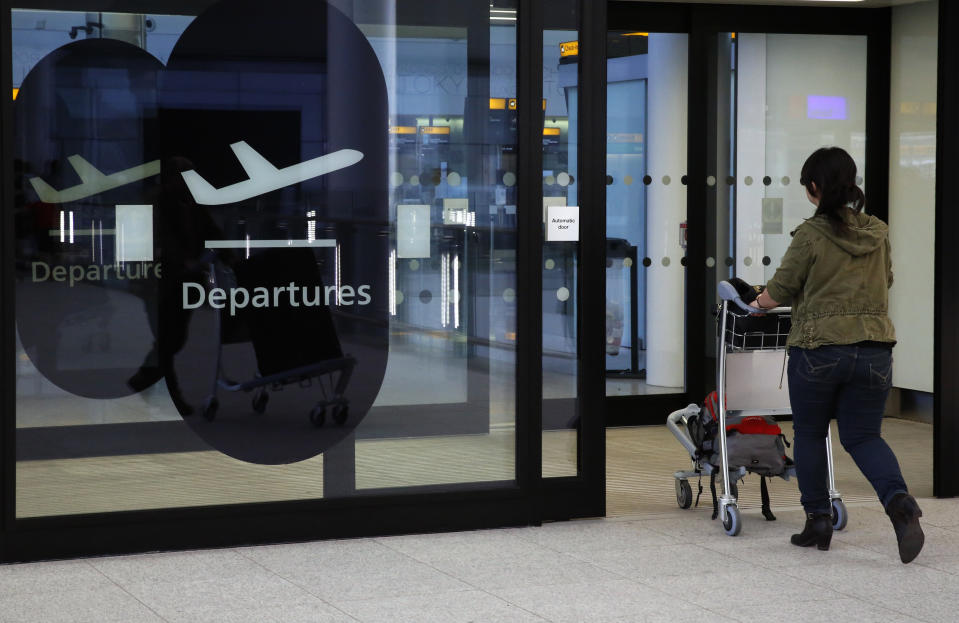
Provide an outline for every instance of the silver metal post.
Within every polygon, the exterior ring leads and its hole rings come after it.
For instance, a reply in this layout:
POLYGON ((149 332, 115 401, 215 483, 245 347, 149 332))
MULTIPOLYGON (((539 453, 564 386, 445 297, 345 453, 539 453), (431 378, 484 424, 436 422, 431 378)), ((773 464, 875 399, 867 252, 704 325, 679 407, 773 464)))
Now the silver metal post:
MULTIPOLYGON (((735 499, 731 494, 731 489, 727 454, 725 394, 725 377, 726 369, 725 352, 726 348, 725 343, 729 301, 723 300, 721 310, 722 318, 721 322, 719 360, 719 374, 717 392, 718 401, 721 466, 723 478, 723 494, 719 499, 721 510, 731 503, 735 503, 735 499)), ((720 517, 724 517, 721 512, 720 517)))
POLYGON ((826 448, 828 472, 828 477, 829 495, 831 500, 842 498, 840 494, 836 488, 831 435, 831 424, 827 429, 826 441, 826 448))

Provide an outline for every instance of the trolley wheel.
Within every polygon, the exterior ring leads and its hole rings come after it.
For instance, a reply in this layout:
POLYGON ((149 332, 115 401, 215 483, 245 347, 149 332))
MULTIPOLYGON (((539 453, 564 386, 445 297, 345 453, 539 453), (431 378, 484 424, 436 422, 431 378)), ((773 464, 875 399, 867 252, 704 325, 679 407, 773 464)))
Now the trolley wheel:
POLYGON ((723 525, 725 533, 730 536, 736 536, 740 534, 741 530, 741 519, 738 507, 734 505, 727 505, 723 512, 723 525))
POLYGON ((333 407, 332 414, 333 419, 336 424, 341 426, 345 423, 349 416, 349 410, 348 405, 344 404, 338 404, 333 407))
POLYGON ((691 487, 687 479, 676 479, 676 497, 678 506, 683 509, 689 509, 692 503, 692 494, 691 487))
POLYGON ((325 420, 326 414, 326 410, 324 406, 318 405, 311 410, 309 415, 310 421, 314 426, 319 427, 323 426, 325 420))
POLYGON ((262 414, 265 412, 267 404, 269 400, 269 393, 262 389, 257 389, 254 393, 252 400, 252 408, 256 414, 262 414))
POLYGON ((840 531, 846 527, 848 520, 848 514, 845 503, 839 498, 832 500, 832 516, 833 530, 840 531))
POLYGON ((218 399, 214 396, 210 396, 205 401, 202 413, 203 417, 208 421, 212 421, 215 419, 218 408, 218 399))

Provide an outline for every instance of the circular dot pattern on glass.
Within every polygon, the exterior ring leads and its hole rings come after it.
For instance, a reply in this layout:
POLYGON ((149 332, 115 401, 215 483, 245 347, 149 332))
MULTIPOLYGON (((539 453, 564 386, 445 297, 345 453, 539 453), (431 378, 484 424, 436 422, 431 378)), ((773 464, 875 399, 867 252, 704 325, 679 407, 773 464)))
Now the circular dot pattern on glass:
POLYGON ((735 177, 731 176, 727 176, 726 181, 727 185, 731 186, 735 184, 735 177))
POLYGON ((552 175, 547 175, 544 179, 544 183, 547 185, 552 185, 556 183, 556 178, 552 175))
POLYGON ((634 181, 632 176, 630 175, 626 175, 623 180, 625 185, 630 186, 628 185, 632 185, 633 181, 634 181))
POLYGON ((711 175, 707 177, 706 182, 708 186, 715 186, 716 182, 716 177, 711 175))
POLYGON ((508 187, 511 187, 515 185, 517 180, 515 173, 511 172, 506 172, 503 176, 503 184, 508 187))
POLYGON ((419 270, 420 264, 419 260, 415 259, 411 259, 409 262, 409 266, 410 270, 415 271, 419 270))
POLYGON ((685 267, 687 264, 687 258, 688 257, 684 256, 680 258, 680 264, 685 267))
POLYGON ((744 179, 744 183, 746 186, 750 186, 753 184, 754 180, 751 176, 746 176, 744 179))
POLYGON ((643 267, 647 267, 651 266, 652 261, 649 257, 645 257, 642 261, 643 267))
POLYGON ((765 266, 769 266, 771 263, 771 258, 765 255, 762 259, 762 264, 765 266))
POLYGON ((431 291, 424 289, 419 294, 419 300, 424 304, 430 303, 433 297, 431 291))
POLYGON ((447 183, 451 186, 455 187, 461 185, 461 177, 459 173, 455 172, 450 172, 447 176, 447 183))
POLYGON ((559 288, 556 292, 556 296, 558 300, 563 302, 567 301, 570 297, 570 293, 569 289, 564 286, 559 288))
POLYGON ((711 268, 715 267, 716 263, 716 262, 715 258, 711 257, 707 257, 705 262, 707 267, 711 268))
POLYGON ((683 175, 680 180, 682 185, 687 185, 688 183, 688 177, 687 175, 683 175))
POLYGON ((564 187, 568 186, 571 182, 572 178, 569 174, 565 172, 560 172, 557 176, 556 180, 559 185, 564 187))
POLYGON ((731 257, 727 257, 724 262, 727 267, 732 266, 734 263, 734 259, 731 257))
POLYGON ((614 180, 612 176, 611 175, 607 175, 606 178, 606 185, 612 185, 614 182, 614 180))
POLYGON ((418 186, 420 182, 420 179, 418 175, 414 175, 409 178, 409 183, 414 186, 418 186))
POLYGON ((669 257, 663 257, 661 261, 662 265, 666 267, 670 265, 671 261, 669 257))
POLYGON ((662 179, 662 183, 665 185, 669 185, 671 182, 671 177, 668 175, 664 175, 662 179))
POLYGON ((555 268, 556 262, 555 264, 555 260, 551 259, 547 259, 545 262, 545 267, 547 270, 551 270, 555 268))
POLYGON ((395 294, 395 303, 398 305, 402 304, 405 299, 405 297, 402 291, 396 289, 395 294))
POLYGON ((514 302, 516 297, 515 291, 511 288, 506 288, 503 292, 502 297, 505 302, 510 303, 514 302))
POLYGON ((402 173, 398 172, 391 173, 390 181, 392 186, 396 187, 401 186, 404 182, 404 177, 402 173))
POLYGON ((633 265, 633 259, 628 257, 623 260, 623 266, 627 268, 632 267, 633 265))
POLYGON ((855 184, 859 186, 863 185, 864 180, 862 176, 857 176, 855 182, 857 183, 855 184))
POLYGON ((748 256, 746 256, 743 261, 745 266, 751 266, 753 262, 752 257, 748 256))
POLYGON ((771 177, 769 176, 764 176, 762 181, 765 186, 767 186, 771 185, 772 181, 771 177))
POLYGON ((643 183, 648 186, 652 183, 652 177, 646 174, 643 178, 643 183))
POLYGON ((784 186, 788 186, 791 182, 791 178, 788 176, 783 176, 781 180, 782 185, 784 186))

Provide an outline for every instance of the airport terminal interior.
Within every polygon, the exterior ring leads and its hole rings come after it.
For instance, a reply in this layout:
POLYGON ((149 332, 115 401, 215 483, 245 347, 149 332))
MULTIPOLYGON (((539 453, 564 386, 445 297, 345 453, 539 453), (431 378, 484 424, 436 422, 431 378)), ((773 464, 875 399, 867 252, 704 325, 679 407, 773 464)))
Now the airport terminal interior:
MULTIPOLYGON (((586 147, 579 1, 556 0, 542 17, 542 102, 521 101, 518 3, 512 0, 452 3, 440 12, 424 0, 316 2, 307 24, 297 1, 222 0, 147 12, 52 8, 26 0, 9 11, 14 124, 2 136, 14 159, 2 174, 13 181, 11 304, 15 326, 15 401, 12 521, 235 505, 459 491, 512 486, 520 469, 518 393, 527 377, 518 354, 518 300, 541 302, 541 467, 543 480, 582 477, 584 419, 603 418, 583 396, 584 378, 599 379, 625 416, 605 431, 605 507, 608 518, 656 517, 677 510, 676 470, 690 469, 690 455, 665 425, 670 411, 705 400, 726 347, 717 337, 717 283, 735 277, 760 285, 773 276, 796 228, 813 213, 799 178, 805 157, 822 145, 841 145, 859 164, 857 184, 887 197, 895 280, 889 310, 898 330, 893 385, 883 430, 916 497, 933 497, 933 310, 912 304, 932 291, 936 158, 938 2, 867 2, 870 8, 890 5, 888 162, 867 161, 867 121, 876 102, 867 82, 871 35, 739 29, 714 33, 708 38, 705 94, 709 107, 706 205, 689 212, 690 33, 646 28, 640 1, 634 18, 606 24, 606 160, 586 147), (520 113, 525 105, 542 114, 541 292, 523 291, 521 234, 522 201, 520 113), (584 273, 580 226, 604 209, 606 270, 584 273), (584 169, 605 166, 605 208, 580 194, 584 169), (605 310, 605 344, 583 344, 582 316, 587 305, 592 319, 605 310), (327 37, 322 57, 297 56, 306 37, 327 37), (604 278, 606 300, 584 300, 581 288, 604 278), (582 354, 604 349, 605 369, 584 366, 582 354), (706 233, 687 234, 691 222, 705 222, 706 233), (690 386, 691 369, 708 387, 690 386)), ((872 488, 836 442, 836 482, 849 506, 874 501, 872 488)), ((770 479, 773 506, 798 507, 796 480, 770 479)), ((738 482, 739 507, 748 512, 760 507, 759 478, 738 482)), ((704 487, 698 506, 711 505, 707 476, 704 487)))

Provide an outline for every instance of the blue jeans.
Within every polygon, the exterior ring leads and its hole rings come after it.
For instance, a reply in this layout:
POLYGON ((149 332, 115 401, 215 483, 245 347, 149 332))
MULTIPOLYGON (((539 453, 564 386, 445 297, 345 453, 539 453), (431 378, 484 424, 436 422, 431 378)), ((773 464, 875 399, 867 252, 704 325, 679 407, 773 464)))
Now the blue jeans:
POLYGON ((893 452, 880 435, 882 416, 892 380, 892 358, 891 347, 871 345, 831 345, 812 349, 790 348, 788 368, 789 394, 793 415, 796 471, 802 504, 807 513, 831 513, 831 505, 828 490, 828 478, 825 439, 830 420, 834 418, 838 421, 840 442, 872 485, 884 507, 896 493, 907 491, 898 462, 893 452))

